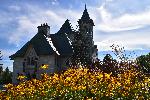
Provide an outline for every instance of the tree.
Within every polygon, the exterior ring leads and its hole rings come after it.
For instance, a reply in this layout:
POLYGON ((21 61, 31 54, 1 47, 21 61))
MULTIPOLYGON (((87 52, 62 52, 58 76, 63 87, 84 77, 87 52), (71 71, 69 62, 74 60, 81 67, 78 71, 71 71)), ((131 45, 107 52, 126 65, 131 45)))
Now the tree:
POLYGON ((112 72, 113 74, 116 70, 117 64, 117 61, 115 59, 114 60, 110 54, 106 54, 106 55, 103 60, 102 70, 108 73, 112 72))
POLYGON ((2 84, 7 84, 12 82, 11 76, 12 78, 12 72, 9 71, 8 66, 3 73, 2 76, 2 84))
MULTIPOLYGON (((2 80, 3 68, 3 64, 0 63, 0 84, 2 84, 2 80)), ((1 61, 2 59, 2 55, 1 54, 2 54, 0 50, 0 59, 1 61)))
POLYGON ((142 71, 145 73, 149 73, 150 75, 150 53, 146 54, 148 55, 142 55, 136 58, 137 63, 142 71))
MULTIPOLYGON (((3 69, 2 65, 3 66, 4 65, 0 63, 0 75, 2 73, 3 69)), ((2 59, 2 55, 1 54, 2 54, 0 50, 0 59, 1 61, 2 59)))

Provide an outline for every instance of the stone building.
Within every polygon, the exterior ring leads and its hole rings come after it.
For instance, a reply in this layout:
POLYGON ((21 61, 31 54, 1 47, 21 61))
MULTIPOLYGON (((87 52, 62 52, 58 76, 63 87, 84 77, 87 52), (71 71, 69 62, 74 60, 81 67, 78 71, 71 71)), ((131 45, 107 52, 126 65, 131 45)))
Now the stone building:
POLYGON ((97 60, 98 58, 98 54, 97 52, 98 50, 96 45, 94 45, 93 36, 93 29, 94 23, 92 19, 90 19, 90 18, 85 5, 85 9, 81 18, 78 22, 79 26, 79 30, 73 30, 70 24, 68 19, 67 19, 58 32, 54 34, 50 34, 50 27, 47 23, 37 27, 38 31, 36 35, 29 41, 19 50, 14 54, 10 56, 11 60, 14 60, 13 65, 13 75, 12 80, 13 78, 13 83, 17 83, 17 79, 16 79, 20 73, 30 76, 31 78, 33 77, 40 78, 41 72, 42 74, 44 70, 46 73, 52 73, 63 70, 63 69, 67 69, 67 66, 71 65, 76 65, 80 63, 80 64, 85 65, 89 64, 97 60), (48 69, 46 70, 39 69, 41 68, 39 67, 43 65, 45 64, 49 65, 48 69))

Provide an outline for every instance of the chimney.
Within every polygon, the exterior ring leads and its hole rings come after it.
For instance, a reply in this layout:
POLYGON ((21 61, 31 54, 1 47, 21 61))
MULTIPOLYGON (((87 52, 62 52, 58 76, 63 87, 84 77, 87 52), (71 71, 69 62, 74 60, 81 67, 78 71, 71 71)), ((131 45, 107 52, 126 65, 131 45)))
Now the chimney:
POLYGON ((50 25, 49 27, 47 23, 43 23, 45 24, 40 24, 42 25, 37 27, 38 29, 38 33, 44 34, 47 38, 50 34, 50 25))

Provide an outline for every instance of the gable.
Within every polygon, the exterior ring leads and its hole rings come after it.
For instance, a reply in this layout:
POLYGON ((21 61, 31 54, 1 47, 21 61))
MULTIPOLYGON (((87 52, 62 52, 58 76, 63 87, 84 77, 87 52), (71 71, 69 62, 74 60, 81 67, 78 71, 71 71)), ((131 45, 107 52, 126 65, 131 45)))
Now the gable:
POLYGON ((30 45, 27 50, 25 54, 25 57, 37 57, 37 54, 34 49, 32 45, 30 45))
POLYGON ((50 55, 54 53, 53 49, 52 48, 49 44, 48 42, 42 33, 38 33, 29 41, 19 50, 14 54, 9 57, 9 58, 14 59, 16 57, 23 57, 25 54, 30 45, 32 45, 34 49, 38 56, 39 55, 50 55))

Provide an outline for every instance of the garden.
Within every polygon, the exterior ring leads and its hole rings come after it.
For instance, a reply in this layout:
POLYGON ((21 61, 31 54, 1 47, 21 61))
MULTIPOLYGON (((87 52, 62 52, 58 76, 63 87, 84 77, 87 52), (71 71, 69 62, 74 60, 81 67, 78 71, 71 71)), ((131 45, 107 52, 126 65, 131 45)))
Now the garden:
MULTIPOLYGON (((5 85, 6 91, 0 91, 0 99, 3 100, 124 100, 129 99, 148 100, 150 97, 150 77, 148 73, 142 67, 143 62, 141 61, 141 57, 134 61, 125 60, 123 56, 119 56, 122 61, 118 62, 109 55, 106 55, 106 56, 102 62, 99 61, 94 63, 90 66, 82 66, 80 65, 75 67, 71 67, 64 71, 60 73, 55 73, 52 75, 45 73, 42 74, 42 79, 38 80, 39 79, 32 79, 27 81, 23 80, 27 77, 25 76, 19 76, 20 83, 16 85, 10 84, 5 85)), ((45 65, 40 67, 44 69, 45 71, 49 66, 45 65)))

